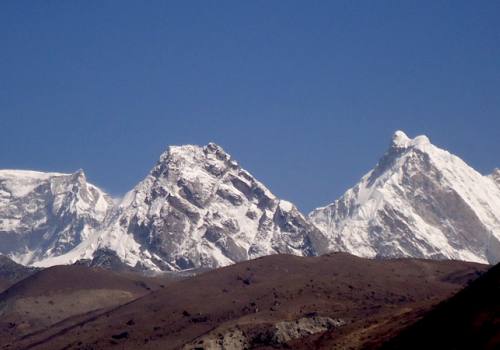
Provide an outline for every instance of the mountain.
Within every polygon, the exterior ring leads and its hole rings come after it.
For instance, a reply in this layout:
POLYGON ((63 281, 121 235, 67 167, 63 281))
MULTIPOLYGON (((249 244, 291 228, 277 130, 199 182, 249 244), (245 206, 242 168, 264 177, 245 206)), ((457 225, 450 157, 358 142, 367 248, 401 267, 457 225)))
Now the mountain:
POLYGON ((8 256, 18 263, 42 267, 79 262, 123 270, 127 268, 119 260, 137 271, 143 269, 170 271, 215 268, 266 255, 281 253, 303 256, 314 256, 330 251, 344 251, 365 257, 414 257, 436 259, 453 259, 493 264, 500 260, 500 170, 496 169, 490 176, 483 176, 457 157, 431 144, 426 136, 411 139, 399 130, 394 135, 390 147, 374 169, 362 178, 360 182, 332 204, 315 210, 307 218, 292 204, 275 196, 219 146, 211 143, 203 147, 191 145, 169 147, 146 177, 116 204, 104 192, 88 182, 83 171, 67 174, 12 170, 0 170, 0 253, 8 256))
POLYGON ((100 263, 117 267, 116 256, 130 266, 140 269, 165 270, 180 270, 200 268, 214 268, 265 255, 280 253, 310 256, 323 253, 327 243, 323 234, 302 215, 294 205, 275 196, 249 173, 240 167, 220 146, 211 143, 204 147, 190 145, 170 147, 161 157, 148 176, 126 195, 118 206, 114 206, 110 197, 96 187, 87 183, 82 170, 70 175, 64 174, 21 171, 0 171, 0 252, 8 255, 20 263, 46 267, 61 264, 71 264, 81 260, 91 263, 95 256, 105 254, 100 263))
MULTIPOLYGON (((69 272, 68 266, 45 269, 43 283, 33 283, 30 278, 23 285, 29 286, 30 293, 19 296, 25 303, 17 303, 17 313, 11 312, 8 318, 0 318, 0 349, 10 349, 234 349, 366 349, 365 344, 391 336, 406 325, 420 318, 437 303, 451 296, 486 270, 490 266, 456 261, 429 261, 414 259, 375 260, 356 257, 345 253, 335 253, 316 257, 301 257, 289 255, 274 255, 243 262, 188 278, 169 282, 159 289, 148 283, 153 291, 135 300, 110 309, 105 309, 60 320, 60 312, 67 314, 75 311, 63 307, 72 303, 79 307, 86 299, 74 297, 90 295, 82 292, 86 287, 95 293, 98 284, 106 293, 129 290, 132 286, 125 283, 117 285, 116 277, 101 279, 93 287, 90 272, 80 268, 74 283, 65 283, 64 271, 69 272), (30 329, 40 329, 34 334, 20 325, 41 314, 46 327, 41 330, 36 323, 30 329), (35 297, 40 304, 32 316, 27 317, 19 312, 27 302, 35 303, 30 297, 35 297), (56 288, 45 282, 60 281, 61 286, 56 288), (53 298, 54 305, 47 304, 47 298, 53 298), (13 330, 11 338, 3 336, 13 330), (10 329, 7 322, 16 325, 10 329), (58 319, 50 321, 47 316, 58 319)), ((5 300, 13 304, 11 297, 5 300)))
POLYGON ((67 253, 91 236, 105 219, 113 206, 112 200, 97 187, 88 183, 82 169, 72 174, 49 173, 15 170, 0 170, 0 253, 9 256, 19 263, 26 264, 50 265, 54 262, 50 259, 67 253))
POLYGON ((124 197, 111 223, 105 230, 104 236, 121 257, 133 265, 138 263, 158 267, 163 270, 180 270, 204 267, 214 268, 270 254, 283 253, 308 256, 323 253, 326 242, 322 233, 303 216, 294 205, 275 196, 249 173, 243 169, 218 145, 211 143, 204 147, 190 145, 169 147, 146 178, 124 197), (133 247, 117 245, 117 241, 134 241, 133 247))
POLYGON ((456 156, 431 144, 426 135, 410 139, 402 131, 396 131, 388 150, 373 170, 366 174, 356 186, 350 189, 339 199, 327 206, 316 209, 308 215, 313 223, 324 232, 330 242, 329 249, 350 252, 363 257, 414 257, 436 259, 453 259, 486 263, 500 262, 500 187, 498 183, 498 170, 491 176, 483 176, 456 156))

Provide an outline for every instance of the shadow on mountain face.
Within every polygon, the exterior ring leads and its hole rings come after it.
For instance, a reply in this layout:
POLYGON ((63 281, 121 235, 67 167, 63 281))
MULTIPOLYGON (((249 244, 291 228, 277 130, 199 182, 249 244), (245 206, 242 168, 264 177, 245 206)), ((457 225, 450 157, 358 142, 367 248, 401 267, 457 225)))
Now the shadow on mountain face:
POLYGON ((393 339, 382 346, 382 350, 404 349, 500 349, 500 264, 497 264, 486 273, 453 297, 440 304, 422 319, 403 331, 393 339))

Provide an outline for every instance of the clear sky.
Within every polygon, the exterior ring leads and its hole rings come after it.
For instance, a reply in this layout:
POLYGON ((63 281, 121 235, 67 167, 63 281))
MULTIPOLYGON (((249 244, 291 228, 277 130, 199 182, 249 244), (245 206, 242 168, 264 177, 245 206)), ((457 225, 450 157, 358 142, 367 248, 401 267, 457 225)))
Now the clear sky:
POLYGON ((331 202, 374 166, 387 147, 392 133, 399 128, 411 135, 426 134, 436 144, 448 149, 485 174, 500 164, 500 1, 125 1, 1 1, 0 5, 0 167, 71 172, 83 167, 89 180, 118 197, 144 177, 168 144, 217 142, 276 194, 295 203, 305 211, 331 202))

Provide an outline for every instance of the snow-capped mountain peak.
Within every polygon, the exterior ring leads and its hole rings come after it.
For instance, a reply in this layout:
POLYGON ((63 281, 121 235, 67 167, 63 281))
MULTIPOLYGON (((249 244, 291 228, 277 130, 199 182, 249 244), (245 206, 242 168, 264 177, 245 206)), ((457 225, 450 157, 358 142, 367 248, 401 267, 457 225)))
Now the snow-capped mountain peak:
POLYGON ((407 136, 403 131, 399 130, 394 133, 392 137, 391 148, 404 149, 414 147, 421 147, 423 148, 431 144, 429 138, 424 135, 420 135, 412 139, 407 136))
POLYGON ((169 147, 145 179, 126 195, 120 206, 119 218, 110 226, 109 231, 121 235, 131 235, 142 247, 140 261, 147 260, 163 269, 179 269, 222 266, 238 261, 274 253, 291 253, 301 255, 313 255, 322 252, 323 236, 291 203, 279 200, 266 187, 240 166, 219 146, 213 142, 203 147, 191 145, 169 147))
POLYGON ((398 130, 393 137, 389 148, 374 169, 364 176, 358 184, 349 190, 338 200, 328 206, 316 209, 310 214, 310 218, 331 240, 330 249, 347 251, 362 256, 410 256, 428 258, 447 258, 483 262, 496 262, 500 259, 500 190, 489 178, 478 173, 459 158, 433 145, 426 136, 408 137, 398 130))
POLYGON ((95 186, 87 183, 84 172, 80 170, 72 174, 53 173, 19 170, 0 170, 0 245, 1 253, 8 255, 20 263, 32 264, 38 261, 63 254, 71 250, 90 235, 93 229, 101 224, 112 207, 111 199, 95 186))
POLYGON ((163 153, 148 175, 117 203, 87 180, 83 169, 70 174, 12 170, 0 170, 0 251, 21 263, 42 266, 73 263, 82 259, 89 259, 104 252, 111 252, 128 265, 157 270, 179 270, 206 267, 219 267, 239 261, 277 253, 316 255, 331 250, 340 250, 367 257, 398 257, 407 256, 440 259, 454 259, 493 263, 500 260, 500 170, 496 169, 490 176, 483 176, 457 157, 433 145, 426 136, 408 137, 403 131, 396 131, 387 150, 376 166, 340 198, 328 206, 316 209, 307 218, 291 203, 277 197, 217 144, 172 146, 163 153))
POLYGON ((128 265, 163 270, 177 270, 204 267, 217 267, 252 258, 275 253, 289 253, 299 255, 316 255, 322 253, 327 245, 323 234, 302 215, 292 203, 279 199, 248 172, 240 167, 236 161, 218 145, 211 143, 203 147, 194 145, 172 146, 166 150, 144 180, 127 193, 118 205, 113 207, 101 204, 104 197, 107 204, 112 202, 86 182, 83 171, 54 178, 47 176, 51 189, 51 194, 43 204, 54 203, 51 207, 56 213, 62 210, 73 215, 69 221, 73 226, 75 218, 83 218, 96 224, 90 229, 88 224, 75 235, 75 230, 54 230, 53 237, 72 242, 63 249, 48 248, 44 254, 33 255, 30 250, 21 251, 19 260, 41 266, 72 263, 82 259, 91 259, 97 251, 107 250, 112 251, 128 265), (66 235, 79 239, 65 239, 66 235))

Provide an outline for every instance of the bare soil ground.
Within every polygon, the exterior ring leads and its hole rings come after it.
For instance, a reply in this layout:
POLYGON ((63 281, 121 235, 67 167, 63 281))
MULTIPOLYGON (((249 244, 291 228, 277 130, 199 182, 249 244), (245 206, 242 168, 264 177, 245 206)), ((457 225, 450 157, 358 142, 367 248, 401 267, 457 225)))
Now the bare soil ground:
MULTIPOLYGON (((453 261, 432 261, 412 259, 380 260, 361 259, 341 252, 320 257, 307 258, 285 255, 275 255, 241 263, 156 287, 144 293, 121 280, 107 284, 105 290, 131 291, 136 299, 123 303, 116 298, 118 305, 71 316, 33 332, 24 332, 22 336, 1 337, 1 349, 216 349, 274 348, 313 349, 359 349, 378 346, 420 318, 437 304, 453 295, 490 267, 484 265, 453 261)), ((65 290, 58 285, 61 276, 48 277, 56 289, 65 290)), ((91 288, 80 284, 75 290, 96 290, 95 285, 91 288)), ((62 303, 65 297, 62 291, 53 303, 62 303)), ((32 296, 33 282, 27 283, 26 289, 32 296)), ((0 327, 5 334, 10 326, 4 322, 0 327)), ((54 295, 50 287, 42 296, 54 295)), ((47 275, 55 273, 49 269, 47 275)))
POLYGON ((160 288, 170 280, 157 278, 150 278, 137 274, 119 274, 103 269, 72 265, 74 266, 56 266, 38 272, 18 282, 0 294, 0 344, 6 344, 26 335, 45 329, 66 319, 93 311, 105 309, 129 302, 160 288))

